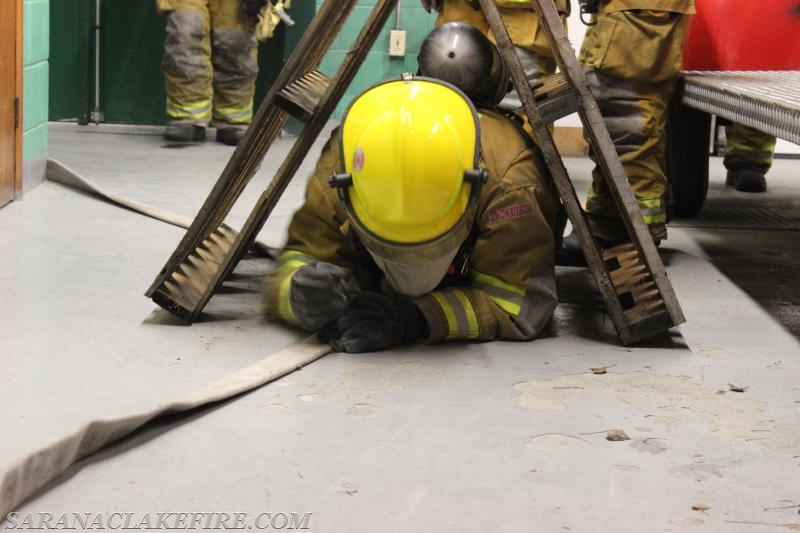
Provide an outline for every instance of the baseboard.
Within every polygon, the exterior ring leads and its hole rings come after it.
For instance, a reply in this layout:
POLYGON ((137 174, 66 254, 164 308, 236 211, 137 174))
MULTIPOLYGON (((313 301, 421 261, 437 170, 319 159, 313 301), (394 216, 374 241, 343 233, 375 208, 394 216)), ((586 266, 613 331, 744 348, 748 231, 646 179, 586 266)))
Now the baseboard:
POLYGON ((47 153, 44 153, 23 162, 23 187, 22 191, 17 191, 15 199, 19 200, 27 193, 40 184, 46 179, 47 153))

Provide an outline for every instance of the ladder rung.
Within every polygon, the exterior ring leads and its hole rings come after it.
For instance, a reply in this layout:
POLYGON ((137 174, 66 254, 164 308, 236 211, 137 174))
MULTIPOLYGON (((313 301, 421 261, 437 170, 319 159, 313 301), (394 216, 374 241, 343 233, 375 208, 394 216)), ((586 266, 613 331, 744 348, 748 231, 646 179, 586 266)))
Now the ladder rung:
POLYGON ((654 287, 654 281, 648 274, 644 273, 639 275, 633 276, 629 278, 621 280, 618 282, 612 281, 615 291, 619 294, 627 292, 639 291, 646 287, 653 285, 654 287))
POLYGON ((293 81, 278 92, 275 98, 275 104, 290 115, 303 122, 307 122, 311 117, 329 86, 332 79, 319 71, 314 70, 293 81))
POLYGON ((644 305, 652 303, 664 303, 660 298, 658 289, 652 281, 648 284, 653 287, 649 289, 632 287, 624 291, 620 291, 618 297, 620 304, 625 311, 640 305, 644 305))
POLYGON ((580 107, 580 102, 577 89, 560 73, 546 78, 544 82, 533 91, 534 100, 544 123, 549 123, 569 115, 578 111, 580 107))
POLYGON ((659 299, 652 299, 635 305, 635 306, 624 311, 626 317, 630 323, 643 321, 652 316, 665 311, 666 309, 663 301, 659 299))
POLYGON ((611 257, 618 256, 622 254, 626 254, 636 250, 635 245, 631 242, 626 242, 604 250, 603 255, 604 259, 607 259, 611 257))
POLYGON ((615 270, 611 271, 608 273, 611 280, 614 285, 619 285, 626 282, 630 283, 631 280, 641 278, 649 277, 649 273, 645 264, 638 263, 615 270))

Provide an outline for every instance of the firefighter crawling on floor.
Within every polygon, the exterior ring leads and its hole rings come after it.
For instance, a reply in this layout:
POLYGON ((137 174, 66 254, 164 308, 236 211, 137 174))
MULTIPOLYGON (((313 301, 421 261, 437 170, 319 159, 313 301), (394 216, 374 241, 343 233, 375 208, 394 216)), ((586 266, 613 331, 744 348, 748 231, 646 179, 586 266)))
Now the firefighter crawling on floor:
POLYGON ((508 75, 499 53, 485 36, 467 24, 449 23, 436 28, 426 39, 418 56, 421 76, 408 75, 372 86, 354 99, 323 149, 307 188, 305 202, 290 221, 287 243, 266 283, 266 314, 315 333, 335 350, 354 353, 376 351, 407 341, 430 343, 454 340, 533 340, 550 319, 556 304, 553 226, 559 200, 538 149, 516 120, 494 109, 508 89, 508 75))

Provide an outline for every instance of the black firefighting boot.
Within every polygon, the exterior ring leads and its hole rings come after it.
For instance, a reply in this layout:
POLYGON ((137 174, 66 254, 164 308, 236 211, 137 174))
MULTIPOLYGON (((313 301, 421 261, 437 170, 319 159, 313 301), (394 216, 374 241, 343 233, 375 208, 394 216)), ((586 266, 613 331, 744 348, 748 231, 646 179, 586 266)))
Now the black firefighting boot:
POLYGON ((246 130, 238 127, 217 128, 216 141, 229 146, 237 146, 243 137, 246 130))
POLYGON ((174 121, 168 123, 164 131, 163 136, 168 141, 184 143, 195 142, 204 140, 206 135, 206 127, 196 125, 186 122, 174 121))
POLYGON ((748 192, 765 192, 767 187, 765 173, 762 168, 757 165, 738 166, 728 169, 725 185, 732 185, 737 191, 748 192))

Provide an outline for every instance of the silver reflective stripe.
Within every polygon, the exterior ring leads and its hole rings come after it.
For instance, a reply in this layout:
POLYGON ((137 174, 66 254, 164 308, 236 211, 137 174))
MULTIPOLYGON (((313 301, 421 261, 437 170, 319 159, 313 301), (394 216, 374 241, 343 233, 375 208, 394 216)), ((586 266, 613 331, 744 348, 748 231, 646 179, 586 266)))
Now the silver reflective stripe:
POLYGON ((446 339, 474 339, 479 337, 479 326, 476 315, 471 303, 466 295, 462 290, 455 288, 448 288, 431 294, 440 306, 445 317, 448 327, 448 331, 446 339))
POLYGON ((640 207, 641 213, 645 222, 649 225, 653 224, 666 223, 666 211, 664 203, 660 199, 656 198, 657 199, 643 199, 638 202, 640 207))

